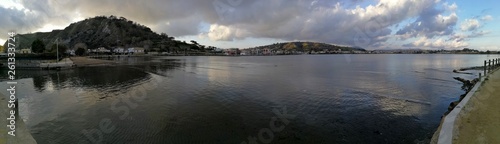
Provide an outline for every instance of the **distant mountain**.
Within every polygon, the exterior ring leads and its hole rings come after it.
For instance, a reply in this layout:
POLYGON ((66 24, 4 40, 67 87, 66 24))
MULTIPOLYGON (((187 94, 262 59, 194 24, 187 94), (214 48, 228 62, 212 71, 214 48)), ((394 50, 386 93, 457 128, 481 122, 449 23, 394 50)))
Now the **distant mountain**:
POLYGON ((147 48, 163 51, 174 51, 178 50, 179 45, 186 45, 192 46, 194 45, 174 40, 174 37, 169 37, 166 33, 159 34, 154 32, 148 27, 137 23, 122 17, 118 18, 114 16, 96 16, 96 17, 73 23, 62 30, 54 30, 51 32, 41 32, 25 34, 19 34, 17 38, 18 39, 17 48, 29 48, 34 40, 39 39, 45 43, 47 49, 51 47, 55 43, 56 39, 59 39, 59 44, 74 49, 77 47, 83 47, 93 49, 100 47, 110 48, 118 46, 123 47, 134 47, 134 46, 147 48))
POLYGON ((333 51, 341 50, 342 51, 367 51, 364 49, 359 47, 355 47, 341 46, 323 43, 315 42, 286 42, 284 43, 277 43, 269 45, 255 47, 249 48, 247 49, 261 49, 268 48, 272 50, 293 51, 309 52, 314 51, 322 51, 326 49, 326 50, 333 51))

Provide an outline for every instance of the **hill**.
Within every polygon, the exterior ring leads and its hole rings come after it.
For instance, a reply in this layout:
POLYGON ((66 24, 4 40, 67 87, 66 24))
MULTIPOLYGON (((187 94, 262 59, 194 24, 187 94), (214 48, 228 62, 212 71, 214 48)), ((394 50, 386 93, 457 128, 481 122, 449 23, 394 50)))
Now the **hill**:
POLYGON ((263 49, 268 48, 268 49, 277 51, 278 50, 291 52, 292 51, 304 52, 309 53, 315 51, 322 51, 326 49, 326 50, 331 51, 339 51, 337 50, 346 51, 366 51, 366 50, 362 48, 343 46, 341 46, 329 44, 316 42, 286 42, 284 43, 276 43, 274 44, 249 48, 247 49, 263 49))
POLYGON ((17 38, 18 38, 17 48, 29 48, 34 40, 39 39, 43 41, 48 49, 55 43, 56 39, 59 39, 59 44, 64 45, 69 48, 74 49, 79 47, 93 49, 101 47, 110 48, 119 46, 122 47, 142 47, 154 51, 178 51, 180 45, 196 46, 185 42, 176 41, 174 37, 170 37, 164 33, 159 34, 154 32, 148 27, 137 23, 122 17, 118 18, 114 16, 95 16, 97 17, 87 19, 73 23, 61 30, 54 30, 50 32, 41 32, 25 34, 19 34, 17 38))

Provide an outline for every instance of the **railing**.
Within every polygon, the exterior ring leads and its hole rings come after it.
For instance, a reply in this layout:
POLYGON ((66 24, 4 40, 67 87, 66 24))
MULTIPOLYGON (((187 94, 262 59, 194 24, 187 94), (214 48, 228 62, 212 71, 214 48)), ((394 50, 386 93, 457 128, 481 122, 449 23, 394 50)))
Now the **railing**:
MULTIPOLYGON (((483 71, 484 76, 485 76, 490 73, 494 71, 496 68, 500 67, 500 58, 496 58, 496 59, 485 60, 484 63, 484 73, 483 71)), ((479 78, 481 78, 481 73, 479 73, 479 78)))
POLYGON ((487 75, 491 73, 495 70, 500 67, 500 58, 496 58, 496 59, 485 60, 484 63, 484 73, 483 73, 485 78, 481 79, 481 73, 479 73, 479 79, 476 83, 472 88, 460 102, 456 105, 452 111, 445 116, 443 121, 441 125, 441 128, 437 142, 439 144, 452 144, 453 140, 453 136, 455 121, 458 115, 462 109, 467 103, 474 94, 479 88, 481 84, 481 82, 485 79, 487 75))

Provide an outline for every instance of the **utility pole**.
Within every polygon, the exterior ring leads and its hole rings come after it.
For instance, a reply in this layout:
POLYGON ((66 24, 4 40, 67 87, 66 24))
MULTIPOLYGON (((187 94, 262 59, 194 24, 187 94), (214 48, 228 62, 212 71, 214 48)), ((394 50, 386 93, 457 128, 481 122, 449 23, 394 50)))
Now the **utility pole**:
POLYGON ((56 41, 56 46, 57 58, 56 62, 60 61, 59 60, 58 49, 58 44, 59 38, 57 38, 56 41))

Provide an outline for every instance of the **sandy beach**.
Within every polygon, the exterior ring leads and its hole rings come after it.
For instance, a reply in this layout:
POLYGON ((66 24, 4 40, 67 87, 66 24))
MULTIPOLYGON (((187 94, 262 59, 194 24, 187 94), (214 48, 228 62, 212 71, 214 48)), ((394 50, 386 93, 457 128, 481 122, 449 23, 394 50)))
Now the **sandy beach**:
POLYGON ((500 101, 500 71, 497 71, 490 75, 480 88, 478 90, 459 114, 456 121, 455 126, 455 135, 453 143, 465 144, 476 143, 500 143, 500 108, 498 104, 500 101))
POLYGON ((83 57, 72 57, 70 58, 77 67, 84 66, 88 66, 105 65, 110 65, 115 64, 115 62, 106 60, 95 59, 91 58, 83 57))

